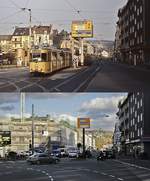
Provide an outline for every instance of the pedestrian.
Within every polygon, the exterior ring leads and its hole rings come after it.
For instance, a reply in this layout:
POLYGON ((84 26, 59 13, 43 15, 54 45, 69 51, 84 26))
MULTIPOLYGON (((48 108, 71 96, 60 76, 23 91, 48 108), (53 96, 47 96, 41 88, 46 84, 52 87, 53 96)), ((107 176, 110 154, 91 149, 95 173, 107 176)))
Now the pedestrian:
POLYGON ((77 57, 78 56, 74 55, 73 62, 73 66, 76 70, 77 66, 77 57))

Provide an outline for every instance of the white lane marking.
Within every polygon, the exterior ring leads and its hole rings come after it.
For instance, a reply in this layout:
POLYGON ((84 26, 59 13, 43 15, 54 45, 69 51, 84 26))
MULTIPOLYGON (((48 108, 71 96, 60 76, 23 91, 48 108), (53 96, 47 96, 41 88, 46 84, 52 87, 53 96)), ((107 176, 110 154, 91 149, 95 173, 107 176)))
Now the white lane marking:
POLYGON ((65 79, 70 77, 76 74, 74 73, 59 73, 61 74, 57 74, 53 76, 48 78, 48 80, 54 80, 61 79, 65 79))
POLYGON ((101 172, 101 174, 106 176, 107 174, 103 172, 101 172))
POLYGON ((145 167, 140 166, 133 164, 132 164, 125 162, 117 160, 114 161, 125 165, 126 165, 137 168, 142 169, 149 171, 150 171, 150 169, 145 167))
POLYGON ((119 178, 117 178, 118 180, 123 181, 125 179, 119 178))
POLYGON ((100 172, 98 171, 94 170, 96 171, 92 171, 97 174, 100 172))
POLYGON ((115 176, 113 175, 109 175, 110 177, 115 178, 115 176))
POLYGON ((54 88, 55 91, 60 92, 62 91, 57 88, 54 88))
POLYGON ((94 74, 93 72, 91 76, 90 76, 76 88, 73 92, 78 92, 81 88, 81 87, 85 85, 89 80, 90 79, 97 73, 100 68, 99 66, 94 72, 94 74))
POLYGON ((77 72, 77 76, 75 73, 75 76, 71 76, 71 78, 70 78, 65 81, 64 81, 56 86, 50 89, 50 91, 54 91, 53 90, 62 86, 66 84, 72 80, 80 76, 84 73, 88 71, 89 69, 88 68, 84 70, 78 73, 77 72))

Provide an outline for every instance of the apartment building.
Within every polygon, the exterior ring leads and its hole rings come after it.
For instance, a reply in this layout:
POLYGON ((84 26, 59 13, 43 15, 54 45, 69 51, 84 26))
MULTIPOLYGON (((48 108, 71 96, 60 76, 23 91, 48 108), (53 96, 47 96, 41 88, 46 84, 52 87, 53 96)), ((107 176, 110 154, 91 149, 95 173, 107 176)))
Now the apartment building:
POLYGON ((149 129, 150 125, 149 118, 150 114, 149 110, 150 102, 150 98, 149 94, 137 93, 129 93, 126 99, 122 102, 120 102, 118 115, 120 123, 121 138, 120 143, 121 141, 121 151, 126 155, 139 156, 139 155, 144 153, 148 156, 150 157, 150 131, 149 129))
POLYGON ((120 51, 122 61, 131 64, 135 65, 142 64, 150 64, 150 41, 149 37, 150 31, 150 21, 149 23, 150 15, 149 11, 150 7, 150 1, 148 0, 128 0, 126 5, 122 8, 119 10, 118 15, 119 21, 118 19, 117 28, 117 36, 119 33, 119 39, 121 42, 117 48, 116 46, 116 51, 120 51))

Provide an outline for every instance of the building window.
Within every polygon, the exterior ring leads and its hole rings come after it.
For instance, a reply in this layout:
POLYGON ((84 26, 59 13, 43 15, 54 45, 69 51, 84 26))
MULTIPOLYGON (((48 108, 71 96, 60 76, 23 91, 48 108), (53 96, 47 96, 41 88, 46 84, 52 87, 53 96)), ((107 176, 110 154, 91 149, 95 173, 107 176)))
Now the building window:
POLYGON ((143 114, 141 112, 140 116, 140 120, 143 121, 143 114))
POLYGON ((141 128, 141 136, 143 136, 143 128, 141 128))
POLYGON ((137 118, 137 111, 135 111, 135 118, 137 118))

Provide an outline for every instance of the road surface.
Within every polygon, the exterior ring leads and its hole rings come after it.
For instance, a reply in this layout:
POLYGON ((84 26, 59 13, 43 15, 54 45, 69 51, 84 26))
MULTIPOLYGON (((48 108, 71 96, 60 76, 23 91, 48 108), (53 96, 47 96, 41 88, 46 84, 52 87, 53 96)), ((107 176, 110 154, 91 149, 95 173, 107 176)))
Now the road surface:
POLYGON ((149 169, 138 167, 133 166, 122 163, 118 161, 108 160, 103 162, 94 160, 76 161, 78 160, 70 160, 66 159, 68 160, 62 160, 61 163, 57 164, 43 165, 28 165, 25 161, 11 162, 0 163, 0 176, 1 180, 8 181, 63 181, 115 181, 149 181, 150 179, 150 169, 149 169))
POLYGON ((120 92, 145 91, 150 91, 150 70, 147 69, 137 68, 127 65, 115 63, 108 61, 104 61, 102 62, 95 62, 92 66, 88 67, 84 67, 76 69, 71 68, 64 70, 59 71, 52 75, 42 76, 36 76, 34 77, 30 76, 28 68, 22 68, 18 69, 16 68, 5 70, 0 70, 0 92, 111 92, 115 91, 120 92))

